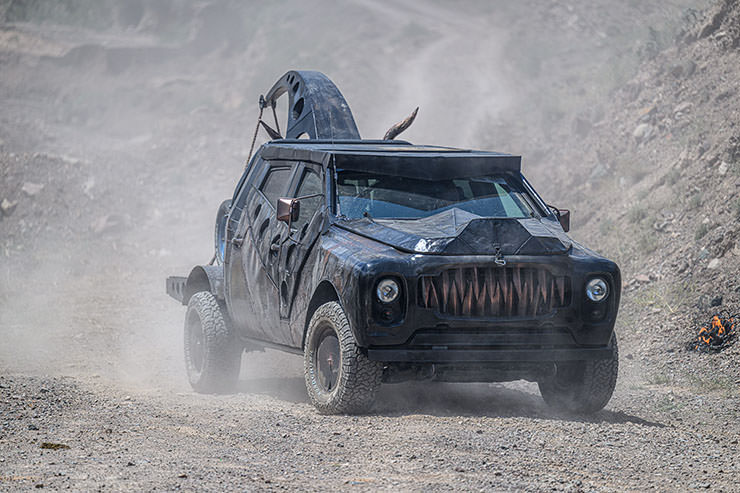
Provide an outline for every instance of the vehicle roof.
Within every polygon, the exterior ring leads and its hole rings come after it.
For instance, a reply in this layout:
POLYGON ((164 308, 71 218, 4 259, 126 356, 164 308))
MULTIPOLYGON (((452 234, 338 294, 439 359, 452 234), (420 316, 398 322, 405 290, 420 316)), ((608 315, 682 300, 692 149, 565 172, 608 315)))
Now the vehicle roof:
POLYGON ((468 176, 479 176, 494 172, 519 172, 521 168, 521 157, 497 152, 481 151, 429 145, 414 145, 406 141, 354 140, 332 141, 299 139, 301 140, 275 140, 264 145, 261 150, 262 158, 269 160, 294 160, 314 162, 326 166, 332 164, 338 169, 374 172, 391 175, 432 179, 441 179, 468 176))

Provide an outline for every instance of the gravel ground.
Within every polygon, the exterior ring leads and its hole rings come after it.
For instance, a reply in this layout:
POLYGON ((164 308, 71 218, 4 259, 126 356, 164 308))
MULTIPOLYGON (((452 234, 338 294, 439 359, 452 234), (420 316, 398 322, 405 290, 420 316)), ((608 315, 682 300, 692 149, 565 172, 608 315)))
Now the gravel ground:
POLYGON ((431 392, 427 386, 398 385, 384 390, 376 412, 368 416, 319 416, 306 401, 299 377, 245 379, 242 383, 250 390, 232 396, 206 396, 162 390, 139 391, 113 386, 101 379, 10 375, 0 378, 3 411, 0 421, 0 488, 10 490, 28 487, 85 490, 204 490, 243 489, 278 490, 394 489, 423 491, 480 490, 513 491, 676 491, 695 488, 737 492, 738 457, 737 408, 729 411, 721 398, 666 394, 664 389, 627 390, 622 387, 608 410, 587 419, 551 415, 531 385, 497 385, 435 386, 431 392), (44 449, 46 443, 67 445, 61 450, 44 449))

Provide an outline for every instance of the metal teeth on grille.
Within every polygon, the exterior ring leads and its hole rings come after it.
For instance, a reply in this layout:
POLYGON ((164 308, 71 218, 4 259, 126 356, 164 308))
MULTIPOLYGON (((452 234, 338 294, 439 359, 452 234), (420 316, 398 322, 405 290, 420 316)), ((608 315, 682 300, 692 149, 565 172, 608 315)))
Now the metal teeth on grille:
POLYGON ((461 316, 504 317, 523 317, 541 315, 568 304, 570 285, 568 277, 554 276, 544 269, 521 267, 467 267, 447 270, 436 276, 421 276, 419 283, 419 304, 424 308, 433 309, 442 314, 461 316))

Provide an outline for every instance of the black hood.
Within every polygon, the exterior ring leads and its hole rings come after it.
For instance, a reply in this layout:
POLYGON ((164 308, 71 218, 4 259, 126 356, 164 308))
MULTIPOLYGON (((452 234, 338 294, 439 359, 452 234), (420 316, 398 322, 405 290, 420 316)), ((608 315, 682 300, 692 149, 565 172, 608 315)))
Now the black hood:
POLYGON ((571 247, 571 241, 565 234, 535 218, 516 219, 504 218, 486 218, 459 209, 455 208, 424 218, 408 220, 367 218, 343 220, 338 223, 341 227, 366 237, 371 238, 404 251, 423 254, 458 255, 495 255, 499 249, 502 255, 550 255, 567 253, 571 247))

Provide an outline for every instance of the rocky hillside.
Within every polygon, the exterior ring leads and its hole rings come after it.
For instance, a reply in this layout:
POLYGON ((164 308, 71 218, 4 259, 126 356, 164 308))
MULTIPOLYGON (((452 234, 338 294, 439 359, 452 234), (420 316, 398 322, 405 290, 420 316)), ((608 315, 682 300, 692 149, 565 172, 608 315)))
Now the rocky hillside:
POLYGON ((706 384, 736 392, 740 381, 740 344, 717 355, 687 354, 685 347, 700 325, 717 312, 740 313, 740 231, 737 226, 740 219, 740 59, 740 4, 733 0, 721 0, 702 14, 697 14, 669 47, 639 65, 634 76, 610 95, 608 104, 572 117, 566 132, 558 132, 559 142, 551 142, 542 165, 552 170, 548 196, 574 209, 574 235, 618 261, 623 270, 625 295, 620 323, 622 336, 628 343, 635 358, 652 361, 647 370, 654 378, 706 384))

